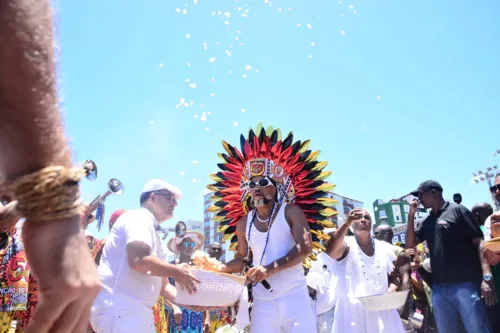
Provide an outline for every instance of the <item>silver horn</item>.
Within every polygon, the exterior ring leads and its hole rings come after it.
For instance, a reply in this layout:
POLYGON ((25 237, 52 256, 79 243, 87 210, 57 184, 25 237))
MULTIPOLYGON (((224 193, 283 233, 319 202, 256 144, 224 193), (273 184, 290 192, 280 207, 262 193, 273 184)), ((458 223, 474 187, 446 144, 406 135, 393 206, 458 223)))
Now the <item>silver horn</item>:
POLYGON ((87 218, 88 220, 92 219, 92 213, 97 210, 100 204, 104 203, 104 202, 109 195, 113 194, 118 196, 122 195, 124 191, 124 187, 122 183, 117 179, 113 178, 109 180, 108 185, 108 190, 104 193, 97 196, 89 205, 86 212, 87 218))
POLYGON ((182 221, 179 221, 175 226, 174 228, 166 228, 161 230, 162 235, 162 239, 166 239, 168 235, 168 233, 174 231, 176 237, 181 238, 185 236, 187 228, 186 224, 182 221))

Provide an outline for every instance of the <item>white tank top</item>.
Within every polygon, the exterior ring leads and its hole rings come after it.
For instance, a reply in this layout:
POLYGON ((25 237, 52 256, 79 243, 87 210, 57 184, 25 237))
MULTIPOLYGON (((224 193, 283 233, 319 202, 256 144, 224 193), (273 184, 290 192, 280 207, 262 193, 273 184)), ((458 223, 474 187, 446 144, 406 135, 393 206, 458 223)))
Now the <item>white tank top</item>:
MULTIPOLYGON (((286 204, 282 204, 278 213, 274 221, 271 225, 267 247, 263 259, 262 255, 266 244, 267 232, 261 232, 253 225, 249 234, 251 222, 254 216, 255 210, 250 211, 247 218, 246 234, 249 246, 253 254, 252 264, 255 266, 262 265, 267 265, 285 256, 296 244, 292 236, 290 227, 286 220, 285 213, 286 204)), ((253 289, 253 297, 259 299, 275 299, 307 286, 302 263, 278 272, 267 279, 273 289, 273 293, 268 291, 259 282, 253 289)))

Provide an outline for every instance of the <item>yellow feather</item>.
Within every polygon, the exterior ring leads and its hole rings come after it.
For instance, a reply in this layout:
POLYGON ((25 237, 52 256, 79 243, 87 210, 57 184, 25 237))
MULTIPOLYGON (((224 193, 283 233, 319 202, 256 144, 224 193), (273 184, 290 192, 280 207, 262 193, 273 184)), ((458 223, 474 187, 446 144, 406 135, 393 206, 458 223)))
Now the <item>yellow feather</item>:
POLYGON ((271 125, 269 125, 266 130, 266 134, 269 138, 271 136, 274 129, 273 128, 271 125))
POLYGON ((305 141, 301 144, 300 153, 302 153, 308 150, 308 149, 310 145, 310 141, 309 139, 305 141))
MULTIPOLYGON (((334 228, 338 226, 334 223, 330 221, 325 219, 325 220, 320 221, 316 222, 324 228, 334 228)), ((334 216, 337 214, 332 215, 334 216)), ((338 215, 338 212, 337 213, 338 215)))
POLYGON ((234 242, 236 243, 232 243, 229 247, 229 250, 234 251, 236 251, 236 249, 238 242, 234 242))
POLYGON ((222 162, 226 163, 226 161, 222 155, 222 153, 218 152, 217 154, 219 158, 222 162))
POLYGON ((218 212, 222 210, 223 210, 223 208, 215 206, 210 206, 207 211, 210 212, 218 212))
POLYGON ((320 232, 315 230, 310 230, 311 233, 315 235, 320 236, 320 232))
POLYGON ((313 242, 313 247, 316 249, 318 249, 322 251, 326 251, 325 247, 319 243, 317 242, 313 242))
POLYGON ((329 240, 330 238, 331 237, 327 234, 322 234, 319 238, 322 240, 329 240))
POLYGON ((208 185, 207 184, 207 189, 211 190, 213 192, 217 192, 219 191, 217 187, 216 187, 212 184, 208 185))
POLYGON ((228 155, 232 156, 231 150, 227 147, 229 147, 229 143, 223 140, 222 143, 222 144, 224 148, 228 154, 228 155))
POLYGON ((331 192, 336 186, 335 184, 327 183, 323 183, 323 184, 319 186, 316 188, 318 191, 331 192))
POLYGON ((310 260, 309 259, 305 259, 303 262, 303 265, 304 267, 309 269, 312 268, 312 265, 310 260))
POLYGON ((323 205, 330 207, 338 203, 338 201, 334 199, 326 197, 321 197, 323 198, 319 198, 315 201, 323 205))
POLYGON ((222 225, 224 226, 219 226, 218 231, 219 232, 223 233, 229 226, 230 225, 222 225))
POLYGON ((230 241, 233 236, 233 234, 227 234, 222 237, 222 242, 230 241))
POLYGON ((321 215, 326 217, 334 215, 335 212, 336 211, 330 208, 326 208, 324 209, 323 209, 319 211, 321 215))
POLYGON ((212 202, 217 202, 222 200, 222 198, 214 195, 213 195, 208 199, 212 202))
POLYGON ((259 136, 261 131, 263 127, 263 125, 260 121, 257 126, 255 131, 255 135, 258 137, 259 136))
POLYGON ((213 181, 218 182, 222 182, 223 180, 215 174, 210 174, 209 176, 213 181))
POLYGON ((278 134, 278 140, 277 138, 278 141, 282 140, 282 134, 280 129, 278 127, 276 130, 278 134))
POLYGON ((331 171, 322 171, 320 175, 315 178, 315 180, 323 180, 329 177, 332 173, 331 171))
POLYGON ((220 222, 218 223, 225 221, 226 219, 226 217, 222 216, 223 217, 219 216, 215 216, 211 219, 215 222, 220 222))
POLYGON ((312 168, 313 171, 318 171, 324 169, 328 164, 328 162, 327 161, 324 161, 317 163, 315 167, 312 168))
POLYGON ((317 151, 312 152, 306 160, 305 162, 307 163, 313 161, 314 161, 319 157, 320 151, 321 150, 317 150, 317 151))

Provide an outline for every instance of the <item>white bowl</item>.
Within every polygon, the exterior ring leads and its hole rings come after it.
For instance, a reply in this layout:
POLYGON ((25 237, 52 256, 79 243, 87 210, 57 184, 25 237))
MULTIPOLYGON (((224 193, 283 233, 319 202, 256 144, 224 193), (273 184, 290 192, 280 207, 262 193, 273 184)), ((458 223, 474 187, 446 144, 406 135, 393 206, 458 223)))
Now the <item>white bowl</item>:
POLYGON ((368 311, 377 311, 386 310, 397 309, 401 307, 406 303, 408 296, 409 290, 408 290, 380 295, 363 297, 358 298, 358 299, 368 311))
POLYGON ((196 285, 197 292, 191 295, 189 295, 187 291, 177 288, 176 292, 175 303, 182 305, 188 305, 210 307, 223 307, 230 306, 237 302, 245 288, 245 284, 246 278, 243 276, 234 275, 194 269, 192 271, 195 276, 199 278, 200 283, 196 285))

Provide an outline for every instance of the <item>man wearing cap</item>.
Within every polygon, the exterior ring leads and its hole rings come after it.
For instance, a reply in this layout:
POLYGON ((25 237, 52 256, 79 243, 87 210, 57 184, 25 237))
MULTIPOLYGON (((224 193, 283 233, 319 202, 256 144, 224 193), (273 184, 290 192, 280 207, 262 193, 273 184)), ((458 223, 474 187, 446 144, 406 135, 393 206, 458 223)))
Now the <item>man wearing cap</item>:
POLYGON ((159 224, 171 218, 178 201, 181 197, 181 192, 173 186, 159 179, 154 179, 147 182, 143 188, 140 198, 141 208, 123 213, 114 224, 106 241, 98 270, 101 280, 102 288, 93 305, 91 313, 91 325, 97 333, 155 333, 154 319, 152 309, 156 303, 159 296, 170 297, 172 286, 167 283, 167 277, 173 277, 179 285, 191 293, 196 292, 195 283, 200 282, 184 265, 173 265, 165 262, 165 255, 160 234, 161 229, 159 224))
POLYGON ((489 305, 493 305, 496 301, 496 293, 490 267, 484 258, 481 249, 483 235, 471 212, 463 206, 445 201, 442 196, 443 190, 439 182, 428 180, 419 185, 418 189, 410 193, 419 198, 411 203, 406 233, 406 243, 408 248, 413 248, 423 241, 427 241, 430 252, 432 271, 432 282, 433 288, 432 303, 435 314, 437 327, 439 332, 459 332, 459 316, 467 332, 471 333, 492 332, 488 318, 486 306, 482 299, 489 305), (431 209, 430 214, 419 223, 417 228, 413 225, 419 201, 425 209, 431 209))

